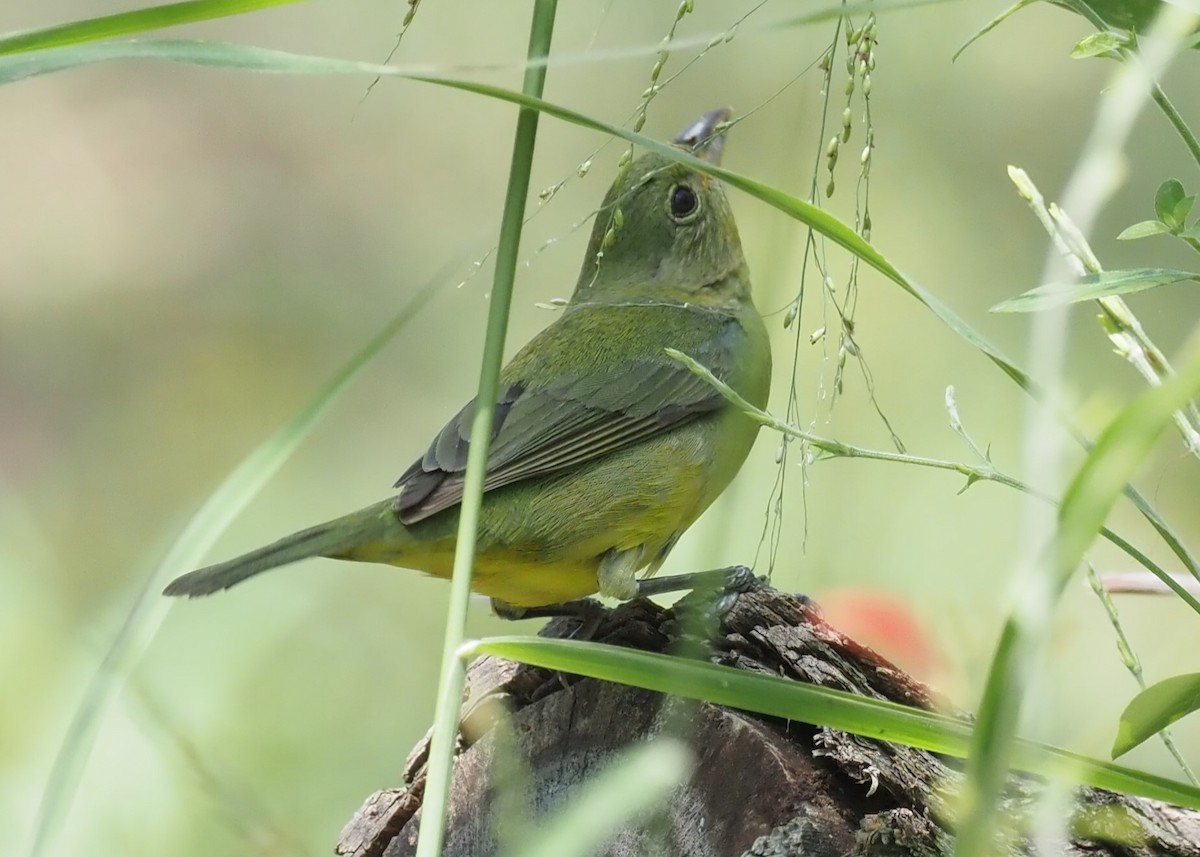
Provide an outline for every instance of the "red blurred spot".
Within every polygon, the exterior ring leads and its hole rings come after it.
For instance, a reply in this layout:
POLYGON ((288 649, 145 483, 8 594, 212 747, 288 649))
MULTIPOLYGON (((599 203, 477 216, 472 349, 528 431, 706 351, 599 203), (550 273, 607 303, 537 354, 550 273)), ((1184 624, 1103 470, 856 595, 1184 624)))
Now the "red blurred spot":
POLYGON ((893 593, 865 588, 845 588, 826 591, 816 598, 828 624, 857 642, 870 648, 921 681, 934 684, 943 673, 945 663, 917 613, 908 602, 893 593))

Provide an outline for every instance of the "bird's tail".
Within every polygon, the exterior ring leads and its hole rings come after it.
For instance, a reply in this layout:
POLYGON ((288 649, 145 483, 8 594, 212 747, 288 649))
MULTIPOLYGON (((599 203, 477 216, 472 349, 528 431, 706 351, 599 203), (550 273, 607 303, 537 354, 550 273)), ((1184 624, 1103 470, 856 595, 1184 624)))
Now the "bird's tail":
POLYGON ((404 529, 395 517, 388 500, 343 517, 297 532, 273 543, 230 560, 193 571, 176 578, 164 590, 164 595, 194 597, 208 595, 227 588, 262 572, 307 558, 348 556, 356 547, 391 536, 404 529))

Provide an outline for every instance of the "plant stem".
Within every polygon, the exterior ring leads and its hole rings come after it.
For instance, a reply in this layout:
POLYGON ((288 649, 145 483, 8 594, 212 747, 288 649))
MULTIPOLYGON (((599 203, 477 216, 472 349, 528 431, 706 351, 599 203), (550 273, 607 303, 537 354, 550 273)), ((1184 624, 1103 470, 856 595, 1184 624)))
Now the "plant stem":
MULTIPOLYGON (((538 110, 523 107, 519 112, 496 259, 496 265, 475 412, 472 425, 443 650, 442 669, 433 729, 416 857, 439 857, 443 844, 465 670, 460 651, 463 645, 483 485, 508 321, 539 116, 538 110)), ((549 53, 557 0, 535 0, 523 94, 541 98, 546 72, 544 60, 549 53)))
MULTIPOLYGON (((989 463, 981 467, 959 462, 860 447, 811 433, 750 404, 728 385, 718 379, 705 367, 687 355, 674 349, 666 349, 667 353, 708 382, 731 403, 752 419, 769 428, 814 447, 833 458, 857 458, 906 464, 958 473, 968 479, 964 491, 976 482, 987 481, 1001 484, 1052 505, 1058 505, 1053 497, 1025 482, 999 470, 989 463)), ((1099 534, 1157 577, 1196 612, 1200 615, 1200 601, 1168 572, 1117 533, 1104 526, 1099 534)), ((1161 535, 1166 539, 1170 533, 1156 526, 1161 535)))
MULTIPOLYGON (((1087 578, 1090 586, 1102 605, 1117 637, 1117 646, 1124 664, 1142 691, 1147 687, 1141 662, 1133 648, 1122 626, 1115 603, 1098 576, 1090 561, 1087 565, 1087 578)), ((1173 757, 1191 784, 1200 787, 1200 782, 1178 748, 1168 727, 1164 727, 1158 734, 1165 747, 1173 757)))
POLYGON ((1179 113, 1159 84, 1155 82, 1151 91, 1151 96, 1180 136, 1196 163, 1200 167, 1200 142, 1179 113))
MULTIPOLYGON (((1125 301, 1118 296, 1108 296, 1096 299, 1101 311, 1100 324, 1118 354, 1124 358, 1152 385, 1160 385, 1174 373, 1168 359, 1150 338, 1125 301)), ((1103 269, 1087 241, 1064 210, 1053 204, 1047 205, 1041 193, 1025 171, 1011 166, 1009 173, 1021 196, 1029 205, 1076 276, 1100 273, 1103 269)), ((1190 453, 1200 457, 1200 414, 1194 405, 1188 405, 1176 415, 1175 422, 1190 453)))

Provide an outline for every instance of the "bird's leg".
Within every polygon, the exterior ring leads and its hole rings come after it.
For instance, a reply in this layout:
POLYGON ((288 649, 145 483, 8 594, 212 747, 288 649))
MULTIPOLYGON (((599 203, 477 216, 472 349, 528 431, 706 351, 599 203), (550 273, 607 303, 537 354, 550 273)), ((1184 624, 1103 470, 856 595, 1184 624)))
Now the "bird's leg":
POLYGON ((752 591, 762 585, 762 580, 754 575, 751 569, 742 565, 724 568, 646 579, 637 582, 637 594, 644 597, 672 592, 694 590, 710 590, 726 595, 736 595, 742 593, 752 591))
MULTIPOLYGON (((640 597, 679 591, 697 592, 701 599, 702 623, 706 626, 716 622, 730 611, 742 593, 753 591, 763 585, 764 580, 755 576, 749 567, 739 565, 730 567, 642 580, 638 582, 640 597)), ((686 607, 681 603, 676 607, 686 607)))

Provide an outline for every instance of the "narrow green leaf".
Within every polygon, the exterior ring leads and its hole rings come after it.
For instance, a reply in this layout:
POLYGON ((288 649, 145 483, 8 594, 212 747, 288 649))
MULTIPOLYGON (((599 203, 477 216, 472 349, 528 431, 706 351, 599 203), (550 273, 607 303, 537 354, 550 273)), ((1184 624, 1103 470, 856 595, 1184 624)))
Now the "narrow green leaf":
POLYGON ((692 754, 687 745, 677 739, 662 737, 624 751, 605 770, 588 782, 539 825, 538 833, 520 847, 519 857, 589 857, 616 832, 637 820, 649 818, 681 784, 692 768, 692 754))
POLYGON ((37 857, 45 851, 70 805, 107 707, 119 692, 162 623, 171 601, 158 596, 164 582, 198 565, 222 533, 289 457, 350 380, 419 312, 462 260, 447 266, 413 295, 403 309, 315 395, 312 401, 290 421, 258 447, 233 470, 203 504, 140 587, 129 612, 89 682, 60 745, 40 801, 29 857, 37 857))
POLYGON ((1109 31, 1105 31, 1087 35, 1075 45, 1070 54, 1071 58, 1087 58, 1099 56, 1119 57, 1118 50, 1126 45, 1127 40, 1116 33, 1109 31))
POLYGON ((1148 687, 1135 696, 1120 715, 1117 735, 1111 752, 1114 759, 1124 754, 1186 715, 1200 708, 1200 672, 1167 678, 1148 687))
POLYGON ((1154 205, 1157 217, 1173 231, 1177 231, 1183 228, 1183 224, 1174 220, 1174 212, 1176 207, 1185 196, 1185 192, 1180 182, 1175 179, 1168 179, 1161 184, 1156 192, 1154 205))
POLYGON ((1134 224, 1128 227, 1117 236, 1118 240, 1134 240, 1160 234, 1169 234, 1171 230, 1166 224, 1156 220, 1146 220, 1134 224))
POLYGON ((1172 269, 1139 268, 1135 269, 1105 271, 1084 276, 1072 284, 1053 283, 1044 285, 997 304, 991 308, 991 312, 1030 312, 1057 306, 1116 295, 1133 293, 1190 280, 1200 279, 1200 274, 1172 269))
POLYGON ((185 40, 146 40, 142 41, 122 41, 79 44, 0 57, 0 83, 10 83, 34 76, 61 71, 89 64, 119 60, 156 60, 270 73, 313 74, 353 74, 377 76, 404 76, 400 70, 384 65, 298 54, 232 43, 185 40))
POLYGON ((201 21, 233 16, 298 2, 302 0, 184 0, 184 1, 81 20, 46 28, 0 35, 0 55, 5 55, 102 40, 201 21))
MULTIPOLYGON (((1200 343, 1196 344, 1180 373, 1159 386, 1148 389, 1126 406, 1103 432, 1065 490, 1058 514, 1058 526, 1047 552, 1044 591, 1039 593, 1039 611, 1052 609, 1122 493, 1176 411, 1186 405, 1200 390, 1200 343)), ((971 855, 982 853, 993 834, 998 803, 1009 768, 1013 765, 1016 727, 1038 642, 1021 613, 1015 612, 1008 617, 996 647, 977 714, 964 791, 965 811, 955 845, 956 854, 971 855)))
POLYGON ((1196 347, 1176 376, 1169 378, 1160 386, 1148 388, 1124 408, 1102 433, 1065 491, 1059 511, 1059 528, 1055 541, 1055 567, 1061 575, 1060 586, 1064 587, 1104 524, 1110 510, 1177 411, 1187 406, 1200 390, 1200 347, 1196 347))
MULTIPOLYGON (((517 112, 507 186, 501 218, 476 399, 479 404, 470 422, 469 445, 456 536, 454 558, 444 632, 441 668, 427 764, 427 775, 422 802, 422 821, 418 834, 416 857, 437 857, 442 854, 445 831, 449 815, 449 796, 459 729, 459 714, 466 670, 459 654, 465 635, 490 440, 495 417, 506 338, 540 116, 538 110, 524 107, 517 112)), ((534 0, 522 88, 525 98, 539 98, 543 92, 558 0, 534 0)))
MULTIPOLYGON (((608 645, 579 641, 511 636, 484 639, 469 645, 469 655, 491 655, 540 667, 581 675, 781 718, 849 732, 961 758, 965 756, 972 731, 966 722, 940 714, 773 676, 751 673, 730 667, 608 645)), ((1035 742, 1016 742, 1014 767, 1037 775, 1074 776, 1080 784, 1166 801, 1200 810, 1200 789, 1160 777, 1035 742)))

